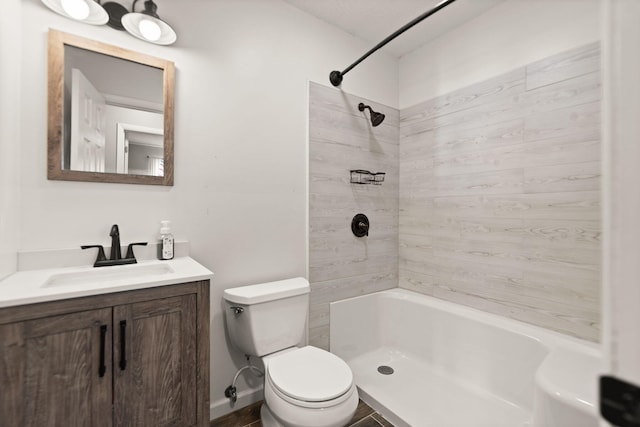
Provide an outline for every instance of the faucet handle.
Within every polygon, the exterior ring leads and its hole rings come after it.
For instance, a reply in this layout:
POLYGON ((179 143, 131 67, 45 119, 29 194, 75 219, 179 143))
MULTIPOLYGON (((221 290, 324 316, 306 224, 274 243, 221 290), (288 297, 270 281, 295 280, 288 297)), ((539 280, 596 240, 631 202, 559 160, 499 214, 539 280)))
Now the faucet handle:
POLYGON ((106 258, 103 246, 101 245, 83 245, 82 244, 81 249, 98 248, 98 254, 97 256, 96 263, 102 261, 106 261, 106 258))
POLYGON ((134 243, 130 243, 128 246, 125 258, 128 259, 135 259, 135 256, 133 252, 133 246, 139 245, 140 246, 145 246, 149 243, 145 242, 138 242, 134 243))

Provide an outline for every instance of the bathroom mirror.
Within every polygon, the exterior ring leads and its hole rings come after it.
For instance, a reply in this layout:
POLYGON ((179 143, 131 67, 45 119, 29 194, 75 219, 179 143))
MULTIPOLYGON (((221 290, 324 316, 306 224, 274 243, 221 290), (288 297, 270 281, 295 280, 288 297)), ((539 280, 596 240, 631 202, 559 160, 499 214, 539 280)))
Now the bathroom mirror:
POLYGON ((161 185, 173 186, 174 74, 175 70, 172 62, 114 46, 54 30, 48 32, 48 179, 60 180, 161 185))

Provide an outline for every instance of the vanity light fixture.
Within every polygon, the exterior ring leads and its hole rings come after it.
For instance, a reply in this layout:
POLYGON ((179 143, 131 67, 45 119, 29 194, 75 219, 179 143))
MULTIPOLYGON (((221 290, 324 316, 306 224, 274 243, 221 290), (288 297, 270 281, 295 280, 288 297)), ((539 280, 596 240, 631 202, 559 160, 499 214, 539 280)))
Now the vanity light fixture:
POLYGON ((138 0, 134 0, 132 7, 132 12, 127 14, 122 17, 122 23, 127 32, 136 37, 145 41, 162 45, 169 45, 174 43, 177 39, 177 35, 170 25, 160 19, 157 13, 157 5, 151 0, 145 0, 144 5, 144 11, 140 12, 135 12, 135 5, 138 0))
POLYGON ((133 1, 130 12, 119 3, 111 1, 101 4, 99 0, 41 0, 48 8, 63 16, 83 22, 96 25, 106 24, 112 28, 119 30, 125 30, 135 37, 148 42, 161 45, 170 45, 176 42, 177 37, 176 33, 170 25, 160 19, 157 13, 157 5, 151 0, 144 0, 144 11, 136 12, 135 7, 138 0, 133 1))
POLYGON ((42 0, 43 4, 53 11, 61 15, 75 20, 94 25, 102 25, 108 22, 109 17, 105 9, 100 4, 93 0, 42 0))

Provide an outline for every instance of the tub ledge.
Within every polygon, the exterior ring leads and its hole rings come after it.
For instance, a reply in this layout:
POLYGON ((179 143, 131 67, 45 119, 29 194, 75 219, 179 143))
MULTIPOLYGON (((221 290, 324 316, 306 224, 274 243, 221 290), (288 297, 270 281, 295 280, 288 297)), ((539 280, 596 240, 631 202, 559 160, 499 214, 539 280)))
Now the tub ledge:
POLYGON ((536 372, 533 421, 533 427, 562 427, 567 426, 598 427, 597 398, 597 380, 601 371, 601 356, 596 348, 572 348, 560 346, 552 349, 536 372))

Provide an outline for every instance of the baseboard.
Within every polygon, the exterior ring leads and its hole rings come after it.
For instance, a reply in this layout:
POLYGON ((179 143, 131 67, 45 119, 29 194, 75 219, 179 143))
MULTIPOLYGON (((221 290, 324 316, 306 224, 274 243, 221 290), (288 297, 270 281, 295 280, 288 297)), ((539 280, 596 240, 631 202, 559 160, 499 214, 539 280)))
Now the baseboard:
POLYGON ((210 420, 213 420, 263 399, 263 390, 261 386, 260 388, 241 391, 238 393, 236 402, 232 403, 229 399, 225 397, 211 402, 210 407, 210 420))

